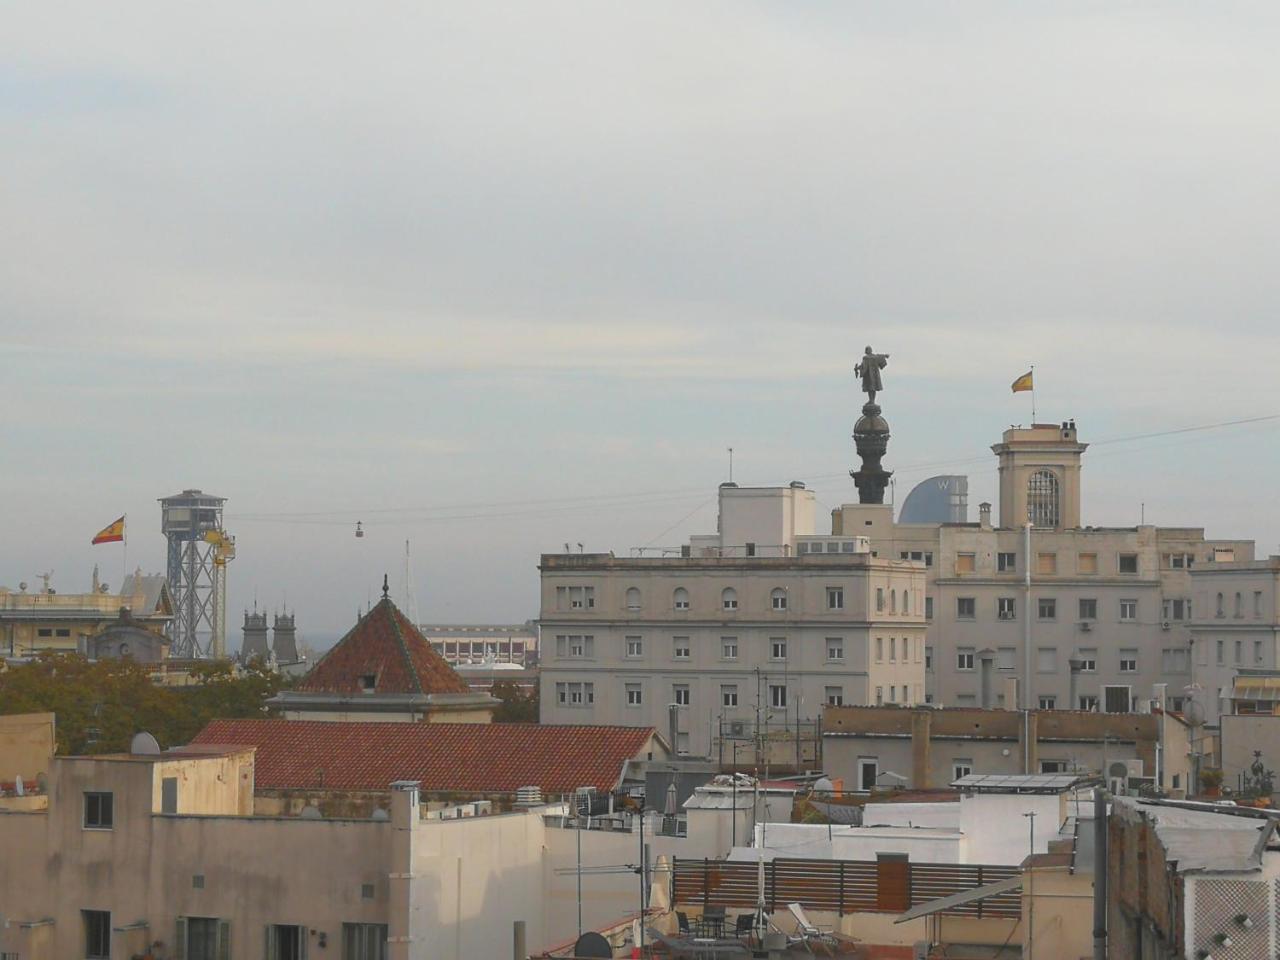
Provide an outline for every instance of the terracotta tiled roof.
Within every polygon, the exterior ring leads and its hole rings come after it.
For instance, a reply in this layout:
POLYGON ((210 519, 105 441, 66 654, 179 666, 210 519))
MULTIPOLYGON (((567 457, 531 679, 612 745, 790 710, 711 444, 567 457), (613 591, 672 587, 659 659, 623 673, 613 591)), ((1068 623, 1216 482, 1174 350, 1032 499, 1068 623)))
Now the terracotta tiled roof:
POLYGON ((255 745, 255 781, 257 789, 276 790, 323 787, 336 790, 381 791, 397 780, 419 780, 422 790, 473 793, 512 793, 522 786, 539 786, 545 794, 568 793, 581 786, 593 786, 602 792, 617 787, 625 761, 640 757, 655 729, 648 727, 518 724, 445 724, 382 722, 339 722, 272 719, 212 720, 193 740, 194 744, 255 745))
POLYGON ((357 694, 364 690, 362 677, 374 676, 374 693, 414 694, 469 693, 469 687, 390 600, 385 597, 322 657, 296 687, 299 692, 357 694))

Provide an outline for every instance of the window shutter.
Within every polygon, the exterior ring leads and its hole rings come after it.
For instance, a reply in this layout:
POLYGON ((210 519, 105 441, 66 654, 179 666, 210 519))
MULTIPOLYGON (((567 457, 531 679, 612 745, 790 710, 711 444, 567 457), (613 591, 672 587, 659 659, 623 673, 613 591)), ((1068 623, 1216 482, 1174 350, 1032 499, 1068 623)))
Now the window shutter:
POLYGON ((176 923, 175 938, 172 953, 174 960, 185 960, 187 943, 187 922, 185 917, 178 917, 176 923))
POLYGON ((230 926, 229 921, 219 920, 217 931, 217 956, 218 960, 230 960, 230 926))

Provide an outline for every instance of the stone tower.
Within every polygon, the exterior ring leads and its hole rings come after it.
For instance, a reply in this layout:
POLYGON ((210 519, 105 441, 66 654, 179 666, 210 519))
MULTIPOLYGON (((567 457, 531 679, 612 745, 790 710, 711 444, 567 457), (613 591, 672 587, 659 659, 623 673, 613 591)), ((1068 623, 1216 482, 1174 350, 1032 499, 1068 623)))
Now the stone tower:
POLYGON ((890 434, 889 424, 881 414, 881 407, 873 401, 869 401, 862 406, 862 415, 855 424, 853 435, 857 452, 862 460, 861 468, 849 472, 859 492, 859 502, 863 504, 883 504, 885 491, 892 473, 882 468, 881 461, 886 452, 890 434))
POLYGON ((267 617, 265 613, 259 613, 256 609, 251 613, 246 610, 244 615, 243 634, 241 653, 243 659, 248 660, 256 657, 260 657, 265 660, 268 656, 267 617))
POLYGON ((277 663, 292 663, 299 660, 296 639, 295 615, 286 613, 274 615, 272 648, 277 663))

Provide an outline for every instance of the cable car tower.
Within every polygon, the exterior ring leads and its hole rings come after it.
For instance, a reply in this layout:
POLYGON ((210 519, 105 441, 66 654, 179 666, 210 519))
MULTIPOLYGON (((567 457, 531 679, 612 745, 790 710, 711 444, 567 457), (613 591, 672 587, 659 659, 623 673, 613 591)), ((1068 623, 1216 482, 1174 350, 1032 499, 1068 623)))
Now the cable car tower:
POLYGON ((188 489, 177 495, 161 499, 163 532, 168 542, 166 571, 169 588, 174 600, 175 612, 171 627, 171 655, 180 658, 223 658, 226 654, 226 585, 227 563, 235 557, 235 540, 223 530, 222 511, 225 498, 208 495, 197 489, 188 489))

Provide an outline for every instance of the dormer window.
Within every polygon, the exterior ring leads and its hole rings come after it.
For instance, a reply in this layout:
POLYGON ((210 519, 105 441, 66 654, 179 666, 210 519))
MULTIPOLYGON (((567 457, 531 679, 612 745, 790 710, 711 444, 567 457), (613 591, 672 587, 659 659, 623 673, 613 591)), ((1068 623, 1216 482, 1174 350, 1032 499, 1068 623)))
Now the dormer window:
POLYGON ((363 693, 372 693, 375 691, 376 679, 376 674, 365 674, 360 677, 360 686, 363 693))

